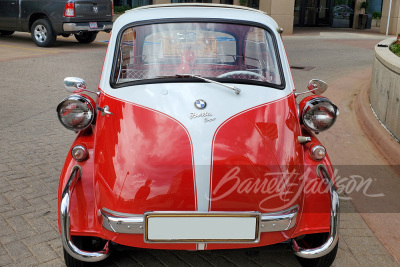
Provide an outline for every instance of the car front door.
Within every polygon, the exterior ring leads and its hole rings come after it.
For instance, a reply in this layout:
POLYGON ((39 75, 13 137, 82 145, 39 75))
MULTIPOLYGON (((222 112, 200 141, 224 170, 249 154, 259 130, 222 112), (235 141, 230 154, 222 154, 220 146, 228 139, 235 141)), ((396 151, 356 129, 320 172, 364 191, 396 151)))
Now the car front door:
POLYGON ((19 4, 20 0, 1 0, 0 3, 0 30, 15 30, 17 27, 17 19, 19 15, 19 4))

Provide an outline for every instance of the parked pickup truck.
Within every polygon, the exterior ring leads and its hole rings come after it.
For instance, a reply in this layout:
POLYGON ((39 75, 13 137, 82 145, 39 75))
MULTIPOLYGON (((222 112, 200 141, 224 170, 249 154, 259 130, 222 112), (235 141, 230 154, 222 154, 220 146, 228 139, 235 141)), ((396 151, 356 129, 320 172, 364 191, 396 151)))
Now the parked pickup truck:
POLYGON ((73 33, 76 39, 81 43, 90 43, 94 41, 99 31, 103 31, 110 32, 112 28, 113 4, 112 0, 0 0, 0 36, 10 35, 17 31, 30 32, 33 41, 40 47, 51 47, 55 42, 57 35, 68 36, 73 33))

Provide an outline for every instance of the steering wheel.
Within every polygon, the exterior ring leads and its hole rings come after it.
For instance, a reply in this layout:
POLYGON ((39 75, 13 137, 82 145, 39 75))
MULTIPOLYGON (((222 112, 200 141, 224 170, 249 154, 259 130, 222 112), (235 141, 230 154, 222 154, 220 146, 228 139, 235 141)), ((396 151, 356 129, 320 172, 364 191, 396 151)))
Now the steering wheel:
POLYGON ((233 71, 221 74, 222 75, 217 76, 217 78, 227 78, 231 76, 240 75, 247 75, 252 76, 260 80, 265 81, 266 79, 267 78, 263 76, 257 73, 256 73, 249 71, 244 70, 241 70, 237 71, 233 71))

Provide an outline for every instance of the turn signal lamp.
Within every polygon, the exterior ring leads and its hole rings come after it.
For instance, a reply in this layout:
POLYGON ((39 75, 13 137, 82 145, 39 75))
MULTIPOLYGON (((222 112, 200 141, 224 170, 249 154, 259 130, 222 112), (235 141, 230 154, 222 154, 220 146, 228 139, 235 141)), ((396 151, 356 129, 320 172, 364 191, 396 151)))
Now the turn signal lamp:
POLYGON ((65 6, 64 16, 67 17, 75 17, 75 6, 74 2, 68 2, 65 6))
POLYGON ((304 125, 312 131, 316 132, 320 132, 324 131, 328 129, 335 123, 336 119, 339 114, 339 110, 329 99, 319 96, 310 96, 303 99, 300 103, 299 107, 300 113, 300 117, 304 125))
POLYGON ((311 145, 310 148, 309 153, 310 151, 310 157, 315 160, 318 161, 319 161, 325 158, 326 154, 326 148, 321 145, 311 145))
POLYGON ((73 147, 71 151, 71 154, 74 159, 80 162, 86 160, 88 156, 88 152, 85 146, 81 145, 77 145, 73 147))
POLYGON ((76 94, 70 96, 66 98, 58 105, 57 109, 58 117, 60 121, 63 126, 70 130, 79 131, 84 129, 91 125, 94 119, 95 114, 94 109, 95 104, 93 100, 89 97, 84 95, 76 94))

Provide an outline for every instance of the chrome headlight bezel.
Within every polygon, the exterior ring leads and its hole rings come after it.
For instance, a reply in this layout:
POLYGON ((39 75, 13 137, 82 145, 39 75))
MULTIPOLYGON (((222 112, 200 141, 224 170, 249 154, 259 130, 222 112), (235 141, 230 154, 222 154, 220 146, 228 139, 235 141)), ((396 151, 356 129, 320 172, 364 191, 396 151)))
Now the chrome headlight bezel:
POLYGON ((324 131, 330 128, 335 122, 339 113, 339 109, 328 99, 324 97, 318 96, 311 96, 304 99, 300 105, 300 113, 301 121, 307 128, 316 133, 324 131))
POLYGON ((85 129, 89 127, 93 123, 95 116, 95 105, 93 100, 86 96, 78 94, 74 94, 69 96, 60 102, 57 108, 57 112, 58 118, 61 124, 66 128, 70 130, 76 131, 80 131, 85 129), (68 107, 70 108, 69 113, 74 113, 69 118, 63 117, 62 113, 67 112, 68 107), (74 105, 75 102, 76 108, 75 112, 73 111, 71 105, 74 105), (74 118, 76 121, 74 124, 72 121, 74 118))

